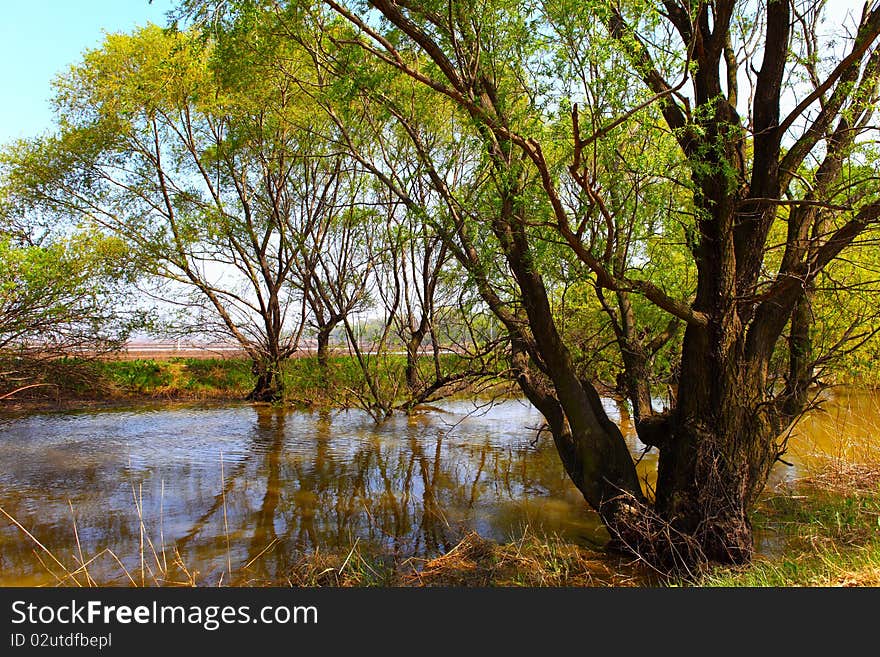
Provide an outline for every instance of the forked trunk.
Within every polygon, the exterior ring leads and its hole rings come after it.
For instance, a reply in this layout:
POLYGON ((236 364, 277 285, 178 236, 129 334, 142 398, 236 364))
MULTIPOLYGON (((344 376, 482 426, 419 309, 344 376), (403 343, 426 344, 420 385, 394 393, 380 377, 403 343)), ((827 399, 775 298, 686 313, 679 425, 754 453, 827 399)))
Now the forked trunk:
POLYGON ((726 335, 722 327, 716 325, 705 328, 688 327, 683 345, 682 372, 675 411, 669 417, 666 439, 658 441, 659 455, 655 510, 675 531, 692 538, 708 561, 740 565, 749 561, 753 553, 753 539, 749 515, 778 455, 776 439, 780 429, 780 416, 774 404, 765 397, 765 368, 758 359, 745 357, 738 336, 726 335))
POLYGON ((749 515, 758 494, 764 486, 776 456, 772 432, 762 420, 746 409, 734 409, 713 419, 702 418, 674 424, 670 444, 660 450, 655 510, 674 530, 694 539, 706 560, 726 564, 743 564, 749 561, 753 553, 753 539, 749 515))

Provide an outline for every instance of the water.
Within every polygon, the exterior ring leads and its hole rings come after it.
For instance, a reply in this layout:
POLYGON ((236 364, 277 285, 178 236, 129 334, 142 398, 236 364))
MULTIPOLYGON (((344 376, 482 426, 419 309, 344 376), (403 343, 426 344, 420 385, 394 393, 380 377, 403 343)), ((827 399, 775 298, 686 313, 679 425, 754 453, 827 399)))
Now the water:
MULTIPOLYGON (((601 543, 608 536, 564 473, 549 436, 536 434, 542 418, 530 405, 518 400, 507 400, 487 407, 464 401, 444 403, 439 411, 396 417, 378 427, 361 411, 304 411, 248 405, 179 405, 114 411, 43 414, 0 420, 0 506, 33 536, 0 516, 0 586, 72 583, 64 574, 86 559, 90 575, 102 584, 174 581, 212 584, 235 581, 281 581, 295 559, 315 551, 346 553, 356 542, 362 551, 398 561, 443 553, 471 529, 499 542, 519 537, 526 526, 582 544, 601 543)), ((830 402, 834 412, 814 413, 791 441, 795 467, 779 466, 771 483, 798 477, 806 460, 820 448, 833 451, 830 438, 842 430, 869 438, 878 407, 876 395, 850 395, 830 402)), ((635 454, 642 451, 625 414, 609 401, 608 412, 620 423, 635 454)), ((646 476, 655 467, 656 456, 649 451, 638 466, 646 476)))

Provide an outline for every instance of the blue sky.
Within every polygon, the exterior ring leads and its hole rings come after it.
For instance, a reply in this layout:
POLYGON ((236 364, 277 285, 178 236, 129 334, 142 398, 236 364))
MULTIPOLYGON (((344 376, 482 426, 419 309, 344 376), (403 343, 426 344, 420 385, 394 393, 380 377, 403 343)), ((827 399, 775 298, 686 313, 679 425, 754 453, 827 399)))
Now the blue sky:
MULTIPOLYGON (((51 127, 53 118, 49 102, 52 92, 50 83, 55 76, 77 61, 84 50, 99 46, 105 32, 125 32, 149 22, 165 25, 165 13, 176 4, 175 0, 154 0, 152 4, 145 0, 0 0, 0 144, 21 137, 35 136, 51 127)), ((835 26, 843 21, 847 9, 860 4, 855 0, 828 0, 828 15, 830 24, 835 26)))
POLYGON ((165 12, 176 4, 173 0, 154 0, 152 4, 145 0, 0 0, 0 110, 0 144, 13 139, 37 135, 50 127, 53 119, 49 101, 52 94, 50 84, 55 75, 77 61, 83 51, 100 45, 105 32, 129 31, 136 26, 150 22, 165 25, 165 12))

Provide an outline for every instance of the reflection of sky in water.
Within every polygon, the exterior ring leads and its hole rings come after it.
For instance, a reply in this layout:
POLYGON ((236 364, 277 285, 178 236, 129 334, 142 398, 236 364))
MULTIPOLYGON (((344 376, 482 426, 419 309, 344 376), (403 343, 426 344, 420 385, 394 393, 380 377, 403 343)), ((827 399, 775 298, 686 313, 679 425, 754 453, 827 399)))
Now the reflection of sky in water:
MULTIPOLYGON (((271 546, 247 571, 251 577, 277 577, 302 550, 345 551, 356 539, 361 547, 404 558, 447 550, 470 528, 499 541, 519 534, 526 525, 577 541, 603 540, 597 521, 565 474, 548 435, 536 436, 542 417, 525 402, 510 400, 484 407, 469 401, 444 402, 442 412, 396 417, 377 427, 366 414, 355 411, 306 412, 247 406, 177 406, 161 409, 89 413, 45 414, 0 422, 0 504, 66 564, 73 564, 77 549, 71 505, 82 549, 87 558, 109 547, 133 570, 139 567, 141 533, 136 509, 141 505, 146 539, 170 562, 176 549, 188 568, 200 570, 203 583, 216 582, 229 554, 234 572, 271 546)), ((52 583, 52 578, 33 555, 34 544, 6 521, 0 524, 0 584, 52 583)), ((635 455, 645 448, 635 438, 627 416, 608 400, 606 410, 620 424, 635 455)), ((829 414, 804 424, 812 440, 821 442, 841 427, 829 428, 829 414)), ((105 580, 120 573, 112 561, 104 559, 89 570, 105 580)), ((799 470, 778 464, 773 481, 794 476, 799 470)), ((639 466, 646 475, 656 466, 656 454, 648 453, 639 466)), ((862 413, 866 399, 846 402, 862 413)), ((792 443, 802 448, 810 443, 802 436, 792 443)), ((792 450, 796 464, 805 457, 792 450)))

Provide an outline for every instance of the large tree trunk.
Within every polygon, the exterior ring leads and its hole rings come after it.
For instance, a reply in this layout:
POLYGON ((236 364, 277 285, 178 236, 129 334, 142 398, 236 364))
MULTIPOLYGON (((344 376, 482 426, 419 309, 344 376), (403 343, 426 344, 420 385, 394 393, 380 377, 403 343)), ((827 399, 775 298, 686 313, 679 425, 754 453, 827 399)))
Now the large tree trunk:
MULTIPOLYGON (((660 445, 655 508, 659 516, 670 523, 676 530, 694 538, 709 561, 738 564, 748 562, 754 552, 749 513, 766 481, 777 455, 775 440, 778 425, 770 411, 762 411, 760 400, 751 398, 757 388, 749 380, 748 367, 736 358, 725 365, 714 360, 699 348, 685 353, 677 408, 669 423, 668 441, 660 445)), ((702 341, 703 336, 693 337, 691 330, 685 340, 702 341)))
POLYGON ((670 446, 661 450, 657 489, 657 513, 675 529, 695 539, 707 560, 731 564, 746 564, 753 554, 753 540, 749 516, 757 495, 763 487, 776 456, 772 434, 765 425, 744 407, 717 419, 715 427, 696 420, 675 425, 670 446))
POLYGON ((736 200, 727 193, 721 172, 702 180, 705 219, 699 223, 703 239, 695 254, 699 275, 694 308, 706 317, 706 324, 690 323, 684 334, 676 405, 668 420, 666 435, 654 441, 660 451, 654 511, 676 531, 693 539, 702 551, 704 560, 733 564, 748 563, 754 551, 749 514, 778 455, 776 440, 783 418, 768 391, 768 366, 785 320, 765 330, 753 330, 741 313, 749 311, 737 303, 737 285, 754 285, 740 272, 759 271, 762 251, 742 252, 739 261, 734 255, 733 227, 736 216, 736 200))

